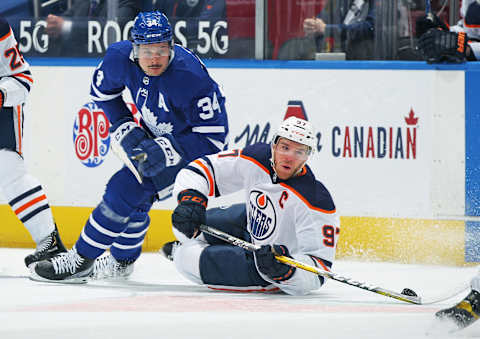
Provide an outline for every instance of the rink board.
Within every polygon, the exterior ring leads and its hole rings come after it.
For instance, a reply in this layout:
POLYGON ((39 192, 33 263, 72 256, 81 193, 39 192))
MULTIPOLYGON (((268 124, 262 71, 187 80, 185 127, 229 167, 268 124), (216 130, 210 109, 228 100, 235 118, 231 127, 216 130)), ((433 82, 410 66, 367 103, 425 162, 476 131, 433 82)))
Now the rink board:
MULTIPOLYGON (((468 103, 471 96, 465 91, 466 72, 463 66, 431 66, 424 63, 347 62, 225 62, 210 62, 210 74, 222 85, 226 96, 230 127, 230 148, 241 148, 258 141, 269 141, 278 125, 285 116, 289 102, 301 103, 307 116, 318 132, 316 153, 309 163, 319 178, 333 195, 342 223, 338 254, 344 257, 394 261, 463 264, 466 245, 471 247, 470 236, 465 236, 465 230, 476 230, 462 221, 437 221, 443 217, 465 216, 467 206, 473 207, 467 212, 474 215, 479 210, 470 202, 479 200, 477 191, 466 190, 465 182, 475 179, 473 156, 465 157, 474 134, 470 133, 468 103)), ((107 124, 103 115, 93 108, 88 110, 90 78, 97 60, 78 65, 77 59, 63 65, 50 68, 44 59, 32 67, 35 83, 26 110, 25 160, 31 171, 43 184, 66 244, 71 246, 77 238, 91 210, 100 200, 108 178, 123 165, 111 152, 107 124)), ((152 226, 145 243, 146 250, 155 250, 172 237, 169 215, 176 204, 173 198, 154 205, 152 212, 152 226)), ((0 230, 0 246, 33 246, 29 238, 0 197, 0 214, 5 223, 0 230)), ((469 249, 468 261, 475 261, 480 257, 469 249)), ((127 102, 131 102, 129 93, 124 95, 127 102)))
MULTIPOLYGON (((392 262, 452 265, 464 265, 464 222, 403 219, 360 217, 341 217, 341 234, 338 245, 337 258, 392 262), (428 242, 420 239, 429 238, 428 242)), ((71 247, 77 240, 92 208, 54 207, 53 212, 63 240, 67 247, 71 247)), ((7 205, 0 205, 0 215, 4 216, 3 223, 10 226, 0 228, 0 247, 27 248, 34 247, 34 243, 27 232, 7 205)), ((164 243, 175 239, 171 229, 171 210, 152 210, 150 214, 151 218, 151 225, 147 233, 143 247, 143 251, 158 251, 164 243)))

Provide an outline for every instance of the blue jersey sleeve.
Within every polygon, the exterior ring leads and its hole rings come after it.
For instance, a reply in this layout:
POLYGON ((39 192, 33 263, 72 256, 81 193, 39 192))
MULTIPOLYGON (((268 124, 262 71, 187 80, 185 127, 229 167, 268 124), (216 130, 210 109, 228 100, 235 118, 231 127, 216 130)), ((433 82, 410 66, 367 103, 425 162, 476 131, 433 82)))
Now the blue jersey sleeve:
POLYGON ((90 93, 91 97, 96 103, 105 113, 112 124, 121 119, 128 117, 131 119, 132 115, 122 97, 122 93, 125 88, 125 80, 127 77, 128 69, 133 63, 128 56, 131 49, 131 44, 127 41, 118 43, 113 44, 108 48, 103 60, 94 72, 92 80, 90 93))

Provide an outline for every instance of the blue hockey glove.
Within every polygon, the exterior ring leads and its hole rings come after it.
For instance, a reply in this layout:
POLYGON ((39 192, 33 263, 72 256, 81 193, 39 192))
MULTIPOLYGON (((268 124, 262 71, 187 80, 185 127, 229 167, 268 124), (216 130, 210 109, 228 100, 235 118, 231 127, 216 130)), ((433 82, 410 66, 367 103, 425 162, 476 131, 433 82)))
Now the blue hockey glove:
POLYGON ((200 225, 206 223, 206 216, 207 198, 201 193, 195 190, 188 189, 179 193, 178 200, 179 205, 176 207, 172 215, 172 224, 176 229, 184 234, 189 238, 191 238, 199 234, 198 230, 200 225))
POLYGON ((143 141, 150 138, 149 137, 145 130, 139 126, 130 118, 125 118, 118 121, 110 127, 110 133, 115 142, 117 142, 123 149, 128 156, 130 158, 135 155, 134 149, 143 141))
POLYGON ((134 157, 139 159, 138 169, 141 174, 146 177, 155 177, 167 167, 176 166, 182 159, 182 152, 179 146, 171 135, 166 135, 153 139, 148 138, 140 142, 140 143, 137 147, 133 149, 134 157))
POLYGON ((291 278, 295 272, 296 268, 285 264, 281 263, 275 259, 275 255, 291 257, 287 247, 283 245, 273 245, 273 249, 271 245, 264 245, 259 249, 254 252, 256 258, 257 266, 260 272, 264 274, 274 281, 278 282, 285 281, 291 278))

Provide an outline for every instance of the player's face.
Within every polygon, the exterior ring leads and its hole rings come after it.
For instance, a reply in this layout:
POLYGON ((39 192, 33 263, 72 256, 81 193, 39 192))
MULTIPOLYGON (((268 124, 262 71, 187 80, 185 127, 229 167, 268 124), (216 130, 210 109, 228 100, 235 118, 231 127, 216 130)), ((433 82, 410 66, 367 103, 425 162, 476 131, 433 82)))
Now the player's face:
POLYGON ((297 172, 304 164, 308 158, 309 154, 309 150, 307 146, 285 138, 280 138, 277 143, 274 147, 275 170, 279 178, 283 180, 287 180, 297 172))
POLYGON ((150 44, 143 44, 138 46, 138 61, 140 66, 145 73, 150 76, 158 76, 162 74, 168 66, 170 54, 170 47, 168 42, 160 42, 162 43, 150 44))

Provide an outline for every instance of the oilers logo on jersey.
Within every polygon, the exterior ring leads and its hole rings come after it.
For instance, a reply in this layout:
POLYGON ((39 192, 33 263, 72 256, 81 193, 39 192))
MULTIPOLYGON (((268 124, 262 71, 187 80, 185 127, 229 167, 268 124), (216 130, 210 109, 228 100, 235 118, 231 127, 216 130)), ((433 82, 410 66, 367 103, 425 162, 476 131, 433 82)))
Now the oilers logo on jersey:
POLYGON ((258 240, 262 240, 266 239, 272 235, 276 226, 276 214, 274 206, 271 200, 266 193, 256 190, 252 190, 250 193, 248 215, 250 221, 249 226, 250 227, 249 231, 252 237, 258 240))

